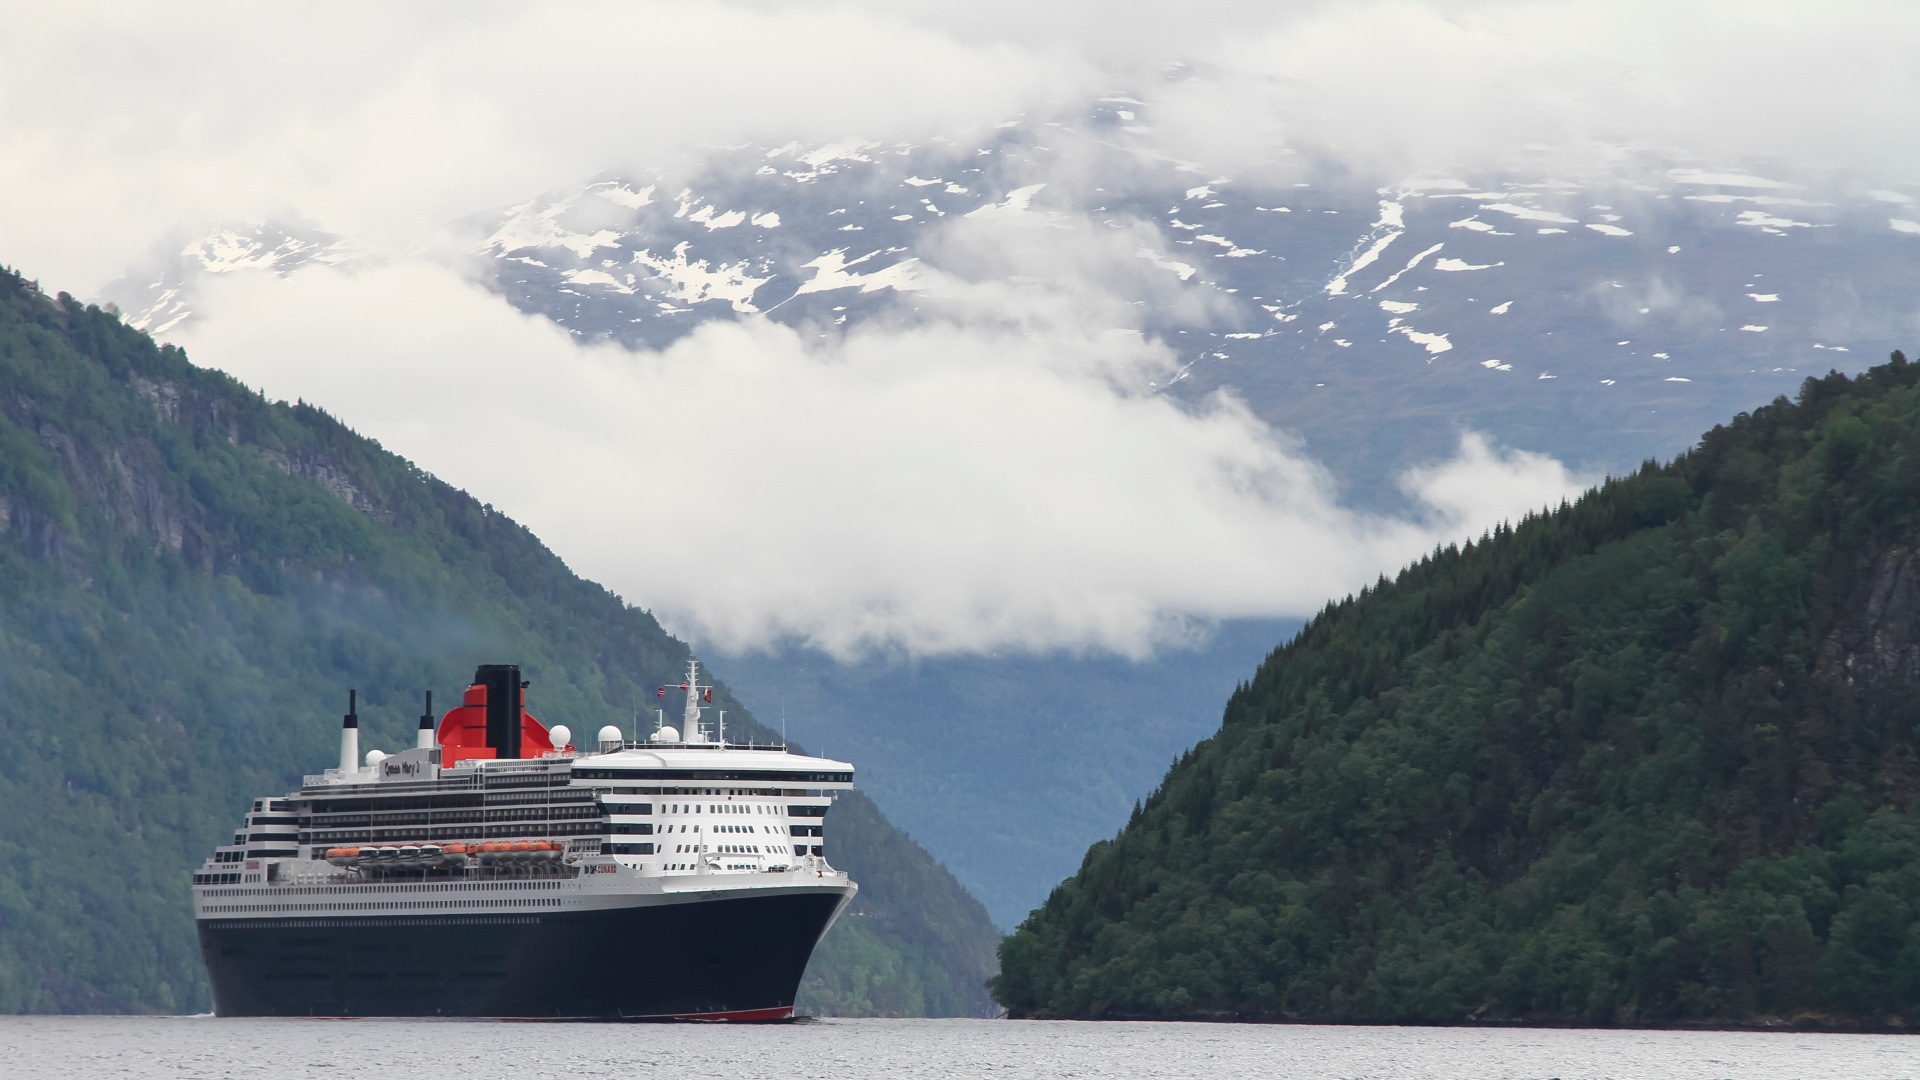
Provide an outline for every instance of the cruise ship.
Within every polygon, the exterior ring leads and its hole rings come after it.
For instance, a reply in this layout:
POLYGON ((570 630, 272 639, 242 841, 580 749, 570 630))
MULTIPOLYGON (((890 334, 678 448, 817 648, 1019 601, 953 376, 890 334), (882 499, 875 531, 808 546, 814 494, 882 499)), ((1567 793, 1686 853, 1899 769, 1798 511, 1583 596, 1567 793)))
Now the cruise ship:
POLYGON ((828 862, 823 824, 835 794, 852 788, 852 765, 771 746, 726 741, 722 712, 708 735, 697 661, 681 682, 685 705, 680 729, 664 724, 642 741, 608 725, 587 747, 575 748, 566 726, 545 727, 527 711, 517 665, 482 665, 457 706, 435 721, 429 692, 415 747, 391 754, 361 751, 354 693, 344 716, 339 767, 306 777, 298 791, 255 799, 238 830, 191 877, 195 920, 218 1016, 425 1016, 768 1021, 792 1017, 799 981, 813 949, 858 891, 855 882, 828 862))

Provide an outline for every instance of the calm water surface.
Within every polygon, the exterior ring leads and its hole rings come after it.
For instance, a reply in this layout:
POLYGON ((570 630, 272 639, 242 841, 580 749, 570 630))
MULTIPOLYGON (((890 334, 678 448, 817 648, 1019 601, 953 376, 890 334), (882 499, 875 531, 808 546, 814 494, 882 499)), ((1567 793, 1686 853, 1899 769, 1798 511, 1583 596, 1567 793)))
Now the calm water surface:
POLYGON ((200 1078, 405 1078, 409 1080, 532 1080, 545 1077, 804 1078, 875 1080, 902 1078, 1261 1078, 1267 1080, 1374 1078, 1845 1078, 1849 1080, 1920 1077, 1920 1036, 1267 1026, 1154 1023, 1057 1023, 963 1020, 826 1020, 767 1026, 582 1024, 399 1020, 258 1020, 210 1018, 0 1017, 0 1079, 125 1080, 200 1078))

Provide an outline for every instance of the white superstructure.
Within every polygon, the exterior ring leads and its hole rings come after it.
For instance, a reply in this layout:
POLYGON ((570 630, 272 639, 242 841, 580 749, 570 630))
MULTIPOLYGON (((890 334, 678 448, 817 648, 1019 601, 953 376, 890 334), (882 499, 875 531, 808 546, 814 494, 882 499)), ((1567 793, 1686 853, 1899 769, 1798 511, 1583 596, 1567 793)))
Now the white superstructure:
POLYGON ((345 758, 357 750, 358 720, 351 706, 343 725, 343 766, 307 777, 299 791, 256 800, 230 844, 222 844, 193 877, 194 912, 200 921, 271 916, 352 918, 406 913, 473 914, 603 909, 834 888, 850 899, 857 887, 827 860, 823 820, 837 793, 852 789, 853 767, 846 762, 792 753, 784 746, 724 743, 702 723, 697 661, 688 663, 684 737, 667 727, 645 742, 618 740, 581 751, 565 744, 566 728, 554 727, 562 747, 521 758, 464 757, 449 768, 440 765, 446 745, 417 746, 389 756, 372 750, 360 761, 345 758))

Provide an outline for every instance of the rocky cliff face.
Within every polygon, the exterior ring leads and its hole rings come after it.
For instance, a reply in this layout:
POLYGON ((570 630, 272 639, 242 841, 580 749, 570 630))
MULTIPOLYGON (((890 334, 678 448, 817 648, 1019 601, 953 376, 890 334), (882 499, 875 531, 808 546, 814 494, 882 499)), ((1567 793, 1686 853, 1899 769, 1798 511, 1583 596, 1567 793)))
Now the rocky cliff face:
MULTIPOLYGON (((76 431, 60 411, 28 393, 17 393, 0 402, 0 414, 33 436, 58 462, 64 482, 76 497, 81 512, 97 516, 117 533, 151 543, 153 552, 172 552, 196 570, 213 573, 244 551, 213 518, 210 508, 182 487, 181 479, 161 448, 150 439, 124 432, 119 440, 102 442, 86 431, 76 431)), ((130 382, 139 399, 150 406, 156 419, 195 442, 215 438, 257 454, 285 475, 310 480, 345 505, 385 524, 397 524, 397 515, 366 494, 343 467, 310 448, 278 446, 245 439, 227 387, 220 392, 185 386, 174 380, 134 376, 130 382)), ((51 555, 67 543, 58 524, 7 503, 0 507, 0 527, 19 527, 42 529, 42 544, 51 555)))
POLYGON ((1820 651, 1819 672, 1824 677, 1845 685, 1864 709, 1884 708, 1920 682, 1920 550, 1902 544, 1862 561, 1863 573, 1846 609, 1844 622, 1829 633, 1820 651))

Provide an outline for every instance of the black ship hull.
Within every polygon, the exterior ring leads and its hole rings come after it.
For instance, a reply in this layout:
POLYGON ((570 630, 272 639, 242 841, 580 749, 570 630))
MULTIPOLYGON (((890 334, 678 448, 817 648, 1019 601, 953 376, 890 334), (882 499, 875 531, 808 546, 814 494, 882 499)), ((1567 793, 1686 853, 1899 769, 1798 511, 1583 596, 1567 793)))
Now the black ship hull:
POLYGON ((218 1016, 435 1016, 630 1019, 651 1018, 774 1019, 791 1015, 798 985, 812 951, 849 894, 846 890, 811 889, 773 894, 702 898, 586 912, 527 914, 459 914, 352 918, 277 918, 200 920, 198 930, 218 1016))

